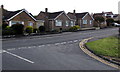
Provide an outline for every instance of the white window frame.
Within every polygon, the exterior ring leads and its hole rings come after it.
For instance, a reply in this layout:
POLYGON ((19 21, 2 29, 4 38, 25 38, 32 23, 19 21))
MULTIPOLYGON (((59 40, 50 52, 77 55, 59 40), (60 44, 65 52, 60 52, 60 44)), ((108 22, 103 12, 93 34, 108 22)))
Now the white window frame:
POLYGON ((83 24, 87 24, 87 20, 83 20, 83 24))
POLYGON ((62 21, 60 20, 55 20, 55 26, 62 26, 62 21))

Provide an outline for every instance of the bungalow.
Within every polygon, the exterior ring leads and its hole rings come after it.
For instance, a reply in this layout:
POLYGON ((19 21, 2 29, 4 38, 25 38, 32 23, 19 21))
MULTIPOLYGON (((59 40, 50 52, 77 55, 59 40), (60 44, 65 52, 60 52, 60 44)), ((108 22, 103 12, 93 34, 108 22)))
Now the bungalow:
POLYGON ((80 26, 82 28, 88 28, 93 27, 93 23, 94 19, 93 18, 88 12, 80 13, 75 13, 75 9, 73 12, 73 13, 68 12, 68 14, 67 14, 70 18, 75 20, 75 24, 80 26))
POLYGON ((47 31, 60 30, 64 31, 75 25, 73 20, 69 18, 69 17, 64 11, 54 12, 51 13, 50 11, 49 13, 47 8, 45 8, 45 12, 42 11, 38 14, 36 18, 37 20, 37 27, 42 26, 44 26, 46 30, 47 31))
POLYGON ((1 4, 2 12, 2 17, 3 23, 5 23, 9 25, 10 26, 14 25, 12 24, 18 24, 16 23, 23 24, 25 28, 28 26, 33 26, 31 27, 36 28, 36 20, 27 10, 23 9, 15 11, 9 11, 3 8, 5 7, 2 5, 1 4))
MULTIPOLYGON (((108 26, 106 20, 109 18, 114 18, 112 19, 116 20, 117 16, 116 14, 113 14, 113 12, 103 12, 101 13, 94 13, 93 15, 94 19, 96 16, 102 16, 105 20, 105 21, 101 23, 100 27, 103 28, 109 26, 109 24, 108 26)), ((99 24, 96 22, 93 24, 96 26, 99 24)))

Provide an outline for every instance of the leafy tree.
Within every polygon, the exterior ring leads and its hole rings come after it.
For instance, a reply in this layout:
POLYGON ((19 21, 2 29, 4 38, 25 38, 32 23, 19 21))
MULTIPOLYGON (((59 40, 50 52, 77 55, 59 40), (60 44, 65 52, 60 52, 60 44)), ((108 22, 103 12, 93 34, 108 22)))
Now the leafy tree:
POLYGON ((114 21, 114 19, 110 18, 109 18, 105 21, 107 22, 107 26, 110 26, 114 21))
POLYGON ((98 27, 100 27, 102 22, 106 21, 105 20, 105 18, 101 16, 97 16, 94 18, 97 23, 98 21, 98 27))

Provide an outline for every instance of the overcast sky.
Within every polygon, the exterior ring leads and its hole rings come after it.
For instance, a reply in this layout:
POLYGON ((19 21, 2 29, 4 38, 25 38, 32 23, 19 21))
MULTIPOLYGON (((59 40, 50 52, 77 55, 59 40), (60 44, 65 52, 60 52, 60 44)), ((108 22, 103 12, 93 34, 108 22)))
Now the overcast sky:
POLYGON ((118 13, 118 3, 120 0, 0 0, 0 5, 2 5, 3 4, 5 9, 12 11, 13 11, 25 8, 27 10, 34 15, 37 15, 40 11, 44 11, 46 7, 47 9, 48 7, 48 11, 51 12, 60 11, 64 10, 66 13, 69 12, 73 12, 73 9, 75 9, 77 13, 84 12, 96 13, 104 11, 106 12, 111 11, 114 13, 118 13))

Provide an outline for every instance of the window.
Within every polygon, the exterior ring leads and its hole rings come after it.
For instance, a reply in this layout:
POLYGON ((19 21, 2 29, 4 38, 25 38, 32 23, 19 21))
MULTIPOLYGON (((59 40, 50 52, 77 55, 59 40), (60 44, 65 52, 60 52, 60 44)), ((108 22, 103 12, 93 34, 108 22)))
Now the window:
POLYGON ((71 22, 71 26, 74 26, 74 22, 72 20, 71 22))
POLYGON ((62 21, 60 20, 56 20, 55 23, 56 26, 62 26, 62 21))
POLYGON ((24 22, 22 21, 11 21, 10 26, 11 26, 18 23, 19 24, 24 24, 24 22))
POLYGON ((33 22, 28 22, 28 26, 33 26, 33 22))
POLYGON ((69 21, 66 21, 66 26, 69 26, 69 21))
POLYGON ((90 20, 90 24, 92 24, 92 20, 90 20))
POLYGON ((83 20, 83 24, 87 24, 87 20, 83 20))

